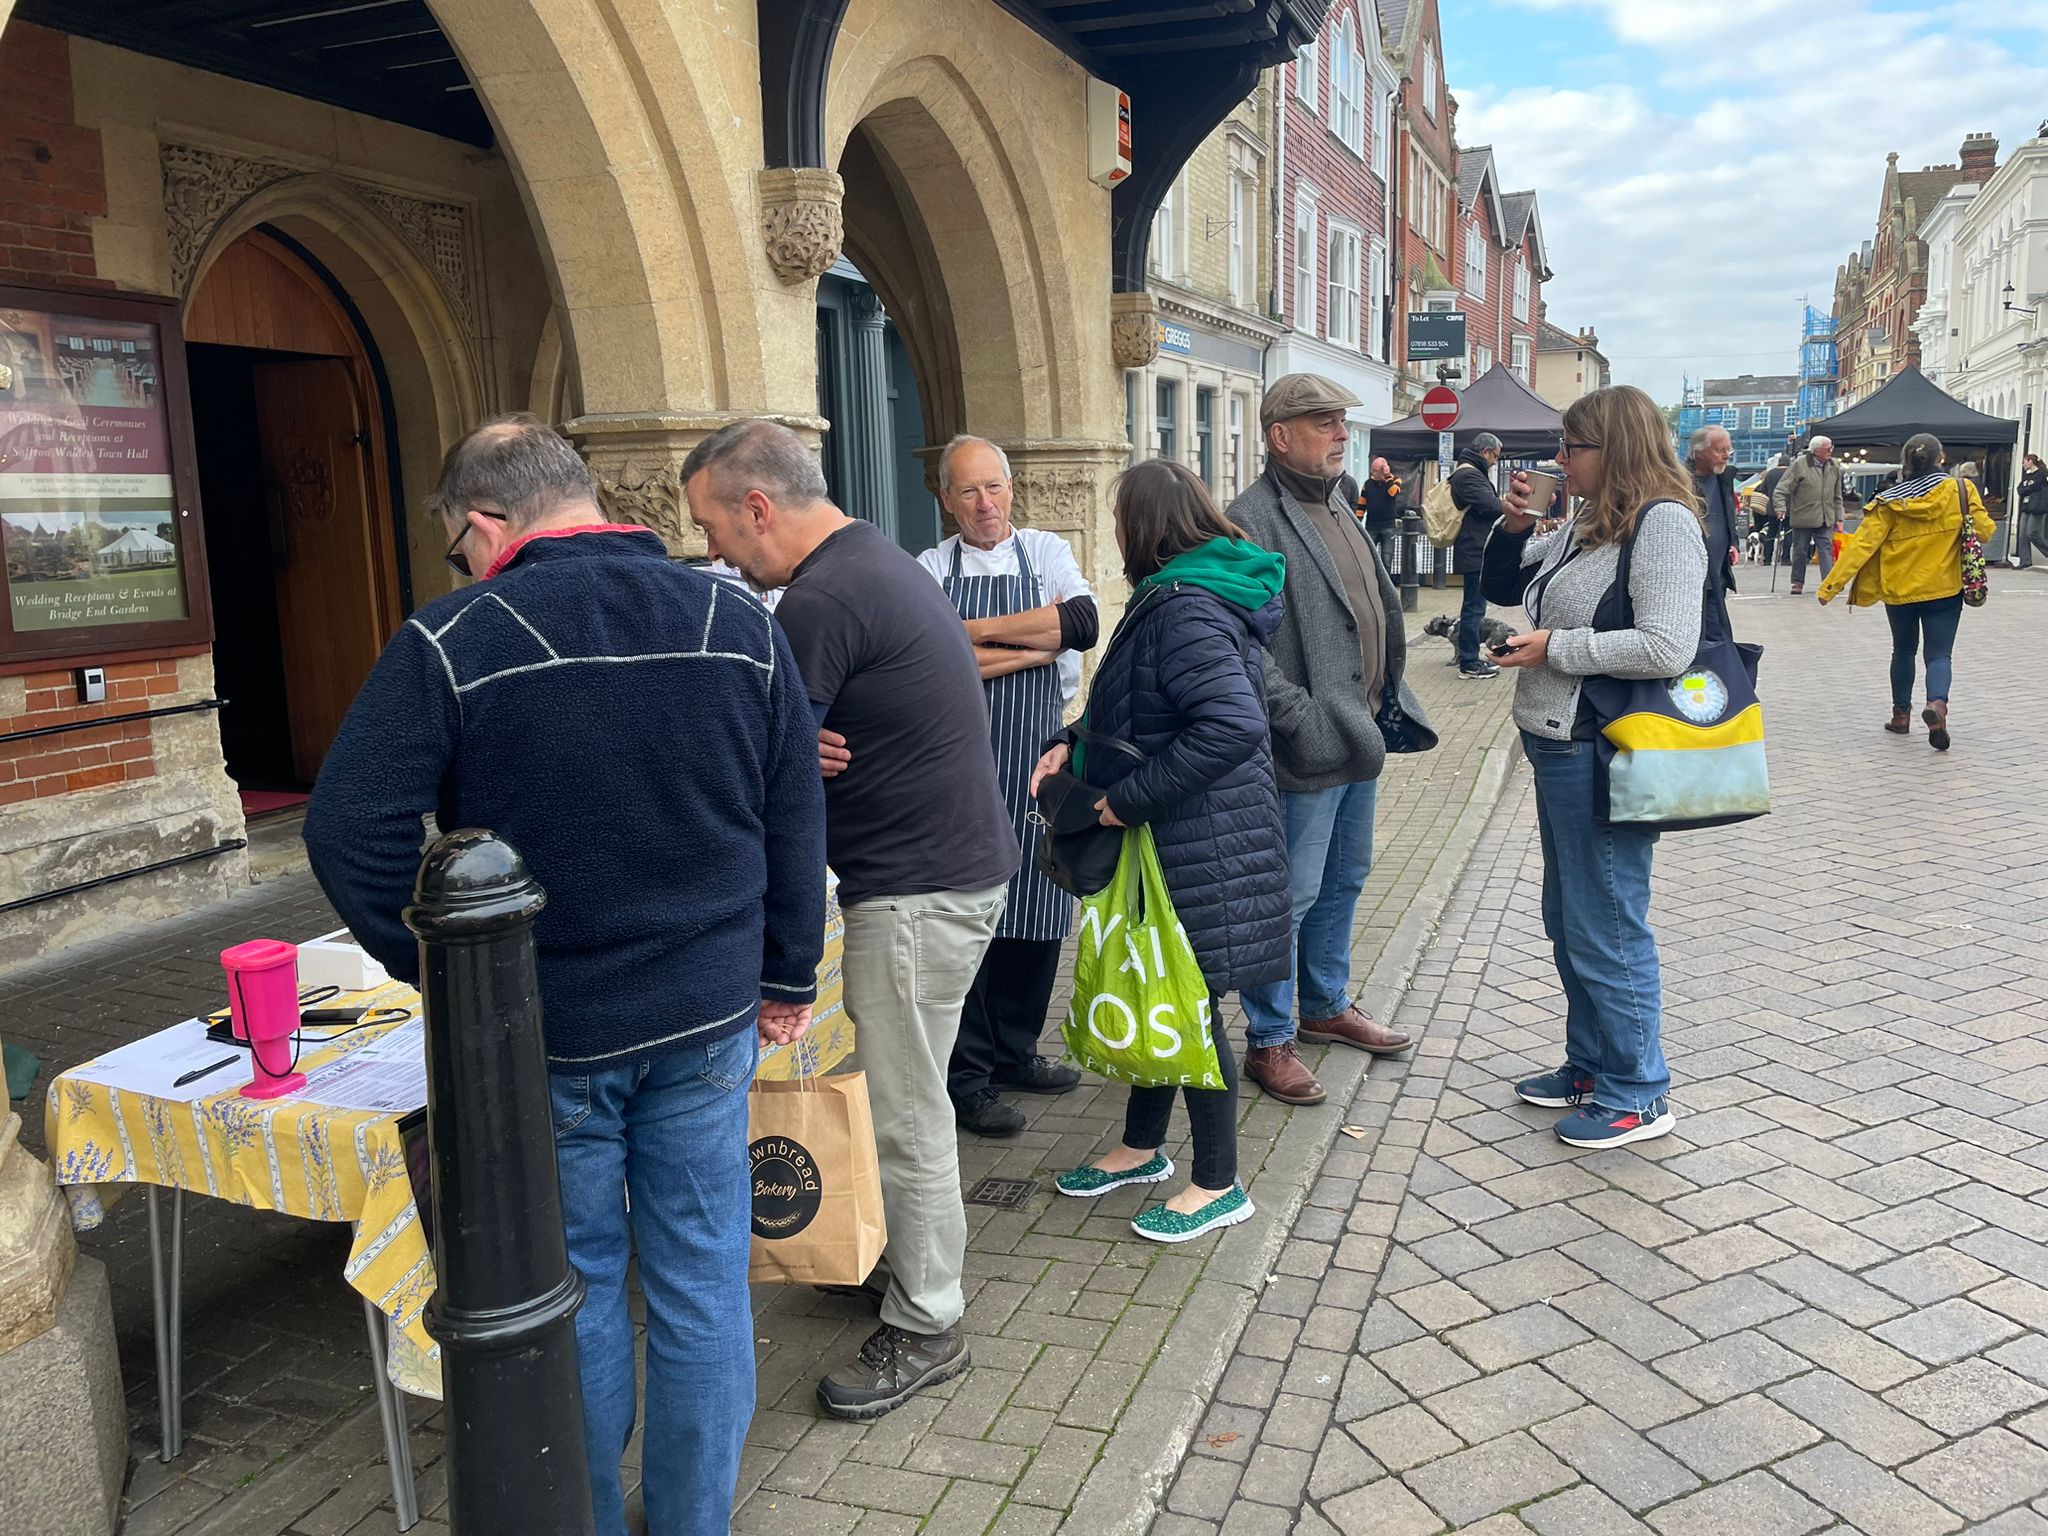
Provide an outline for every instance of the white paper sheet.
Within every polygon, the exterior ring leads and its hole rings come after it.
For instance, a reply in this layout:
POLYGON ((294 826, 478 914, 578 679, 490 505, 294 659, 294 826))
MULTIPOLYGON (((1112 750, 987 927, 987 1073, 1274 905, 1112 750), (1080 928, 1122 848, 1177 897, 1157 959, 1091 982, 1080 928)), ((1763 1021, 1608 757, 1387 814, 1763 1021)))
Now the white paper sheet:
POLYGON ((206 1038, 204 1022, 193 1018, 119 1048, 71 1070, 67 1075, 127 1091, 176 1102, 190 1102, 239 1087, 250 1079, 252 1072, 247 1048, 225 1046, 206 1038), (228 1062, 188 1085, 179 1086, 176 1080, 188 1072, 228 1062))
POLYGON ((307 1086, 293 1096, 294 1100, 328 1107, 403 1113, 426 1104, 426 1071, 423 1023, 417 1017, 349 1053, 310 1072, 307 1086))

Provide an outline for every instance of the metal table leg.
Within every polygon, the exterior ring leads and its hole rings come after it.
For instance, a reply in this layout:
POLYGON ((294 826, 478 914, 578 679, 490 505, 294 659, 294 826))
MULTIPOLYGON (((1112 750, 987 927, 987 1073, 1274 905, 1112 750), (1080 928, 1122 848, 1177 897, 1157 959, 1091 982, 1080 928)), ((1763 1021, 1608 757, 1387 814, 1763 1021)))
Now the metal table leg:
POLYGON ((386 1317, 367 1297, 363 1301, 379 1409, 399 1531, 409 1530, 419 1519, 403 1394, 389 1379, 386 1354, 386 1317))
POLYGON ((183 1189, 172 1190, 169 1272, 166 1276, 159 1187, 150 1184, 147 1190, 155 1345, 158 1371, 161 1436, 160 1459, 167 1464, 178 1455, 182 1445, 182 1415, 181 1284, 182 1274, 183 1189))

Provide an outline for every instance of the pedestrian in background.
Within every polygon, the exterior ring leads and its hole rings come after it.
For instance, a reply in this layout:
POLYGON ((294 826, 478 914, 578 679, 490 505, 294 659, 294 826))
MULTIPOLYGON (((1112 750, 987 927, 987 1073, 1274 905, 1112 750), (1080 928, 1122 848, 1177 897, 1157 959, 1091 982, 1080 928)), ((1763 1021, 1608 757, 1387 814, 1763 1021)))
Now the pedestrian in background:
POLYGON ((714 550, 759 589, 785 588, 775 617, 793 649, 814 715, 811 740, 825 782, 826 844, 844 915, 843 995, 869 1085, 888 1236, 888 1286, 880 1304, 881 1322, 851 1362, 826 1373, 817 1390, 824 1412, 857 1422, 877 1418, 969 1367, 962 1284, 966 1229, 947 1073, 967 992, 995 930, 1020 848, 997 785, 985 700, 972 645, 953 605, 925 571, 873 524, 851 518, 830 502, 823 472, 802 439, 781 424, 756 420, 722 427, 692 450, 680 472, 691 514, 714 550))
POLYGON ((1845 504, 1841 469, 1833 460, 1833 443, 1828 437, 1817 436, 1789 467, 1772 494, 1773 509, 1789 528, 1792 596, 1802 596, 1808 566, 1817 554, 1824 578, 1834 567, 1833 533, 1842 525, 1845 504))
POLYGON ((1780 453, 1763 475, 1756 488, 1762 504, 1757 517, 1767 551, 1765 558, 1774 563, 1789 561, 1789 541, 1784 516, 1775 506, 1775 492, 1788 470, 1794 456, 1789 450, 1780 453))
MULTIPOLYGON (((1127 742, 1144 756, 1135 767, 1124 754, 1089 753, 1088 778, 1106 788, 1100 819, 1108 826, 1150 826, 1173 905, 1211 994, 1212 1031, 1223 1089, 1184 1088, 1193 1152, 1190 1184, 1170 1198, 1141 1212, 1132 1225, 1140 1235, 1173 1244, 1246 1219, 1253 1209, 1237 1177, 1237 1070, 1220 1009, 1224 995, 1285 977, 1292 965, 1288 856, 1266 720, 1261 656, 1280 623, 1283 560, 1253 543, 1216 509, 1199 477, 1180 463, 1151 459, 1120 476, 1114 502, 1115 527, 1133 597, 1090 687, 1088 729, 1127 742)), ((1056 1180, 1062 1194, 1090 1198, 1127 1185, 1167 1181, 1176 1171, 1163 1150, 1176 1089, 1163 1086, 1130 1088, 1122 1144, 1056 1180)), ((1031 787, 1071 760, 1071 737, 1053 744, 1037 764, 1031 787)))
POLYGON ((1513 711, 1533 773, 1543 867, 1542 911, 1566 1005, 1564 1059, 1560 1069, 1517 1083, 1515 1093, 1527 1104, 1572 1110, 1555 1127, 1561 1141, 1581 1148, 1619 1146, 1668 1134, 1675 1122, 1661 1037, 1661 975, 1655 936, 1648 921, 1655 831, 1604 822, 1598 815, 1599 766, 1593 720, 1581 701, 1581 680, 1589 676, 1662 679, 1678 676, 1697 654, 1709 591, 1708 553, 1689 477, 1676 460, 1669 429, 1651 397, 1628 385, 1584 395, 1566 408, 1559 456, 1578 509, 1558 530, 1531 538, 1537 520, 1518 488, 1487 550, 1495 597, 1521 597, 1531 629, 1511 638, 1503 666, 1519 670, 1513 711), (1618 577, 1623 546, 1632 548, 1628 589, 1634 625, 1625 627, 1618 577))
POLYGON ((2017 493, 2019 522, 2016 549, 2018 564, 2023 568, 2031 567, 2035 550, 2048 558, 2048 470, 2039 454, 2030 452, 2025 455, 2017 493))
POLYGON ((1261 402, 1268 458, 1264 473, 1229 507, 1228 520, 1285 561, 1285 608, 1267 649, 1265 668, 1277 779, 1283 795, 1297 969, 1286 978, 1242 991, 1249 1029, 1245 1073, 1269 1096, 1294 1105, 1322 1103, 1326 1091, 1300 1057, 1297 1040, 1345 1045, 1377 1054, 1398 1053, 1412 1044, 1407 1034, 1376 1023, 1358 1006, 1349 989, 1354 912, 1371 867, 1377 784, 1387 751, 1376 719, 1390 697, 1426 725, 1420 704, 1404 686, 1406 634, 1397 591, 1336 484, 1348 439, 1345 411, 1359 402, 1346 388, 1320 375, 1299 373, 1277 379, 1261 402))
POLYGON ((939 460, 940 499, 960 531, 916 559, 936 579, 964 623, 982 677, 997 777, 1022 854, 1008 887, 1002 917, 966 997, 947 1079, 958 1124, 979 1135, 1008 1138, 1024 1129, 1026 1117, 1001 1091, 1062 1095, 1079 1084, 1078 1071, 1037 1053, 1073 908, 1072 898, 1035 867, 1039 836, 1028 782, 1044 745, 1059 729, 1080 682, 1080 653, 1097 643, 1096 601, 1065 539, 1050 530, 1014 527, 1012 478, 1006 454, 985 439, 960 435, 947 444, 939 460))
POLYGON ((1715 568, 1715 587, 1719 617, 1725 625, 1727 615, 1725 594, 1735 590, 1734 568, 1737 558, 1737 531, 1738 501, 1735 471, 1729 466, 1733 453, 1732 437, 1724 427, 1707 425, 1691 434, 1689 464, 1696 498, 1703 509, 1704 530, 1710 561, 1715 568))
POLYGON ((1948 721, 1954 643, 1963 607, 1960 549, 1965 514, 1981 540, 1989 540, 1994 530, 1976 486, 1962 476, 1943 473, 1944 451, 1938 437, 1923 432, 1908 440, 1902 454, 1901 483, 1871 500, 1862 523, 1817 591, 1824 605, 1848 585, 1852 607, 1885 603, 1893 641, 1890 674, 1892 714, 1884 729, 1894 734, 1908 735, 1917 653, 1924 650, 1926 704, 1921 714, 1934 749, 1945 752, 1951 744, 1948 721))
POLYGON ((398 980, 416 981, 419 947, 401 919, 419 867, 422 818, 494 830, 518 851, 548 897, 534 930, 565 1234, 585 1295, 574 1319, 596 1531, 625 1536, 620 1464, 636 1420, 635 1341, 626 1278, 635 1254, 647 1329, 643 1493, 651 1536, 721 1536, 729 1527, 743 1441, 756 1401, 748 1284, 751 1214, 747 1095, 761 1041, 792 1042, 808 1028, 824 928, 824 811, 811 713, 788 643, 758 602, 669 557, 658 534, 604 521, 587 467, 571 445, 535 417, 508 415, 485 423, 451 449, 430 505, 453 535, 448 563, 477 581, 420 608, 388 644, 328 753, 308 810, 304 836, 313 871, 351 932, 398 980))
POLYGON ((1456 638, 1456 652, 1461 678, 1484 680, 1498 676, 1499 668, 1480 653, 1481 630, 1486 608, 1482 576, 1487 537, 1504 509, 1492 476, 1502 452, 1501 439, 1489 432, 1479 432, 1460 453, 1448 482, 1452 501, 1464 516, 1452 552, 1452 571, 1463 576, 1464 587, 1456 638))
POLYGON ((1391 572, 1397 568, 1398 523, 1401 513, 1402 481, 1394 475, 1388 460, 1382 456, 1371 459, 1368 479, 1361 491, 1358 508, 1368 535, 1378 550, 1383 564, 1391 572))

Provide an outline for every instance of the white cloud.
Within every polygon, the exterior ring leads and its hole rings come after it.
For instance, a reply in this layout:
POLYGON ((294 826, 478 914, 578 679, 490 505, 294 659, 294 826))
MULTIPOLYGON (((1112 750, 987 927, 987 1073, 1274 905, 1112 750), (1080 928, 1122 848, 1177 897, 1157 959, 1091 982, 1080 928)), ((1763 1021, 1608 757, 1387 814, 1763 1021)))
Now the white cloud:
MULTIPOLYGON (((1570 329, 1595 324, 1618 378, 1675 400, 1681 375, 1793 372, 1801 301, 1828 308, 1839 263, 1874 232, 1887 151, 1898 151, 1902 168, 1954 162, 1966 131, 1994 131, 2006 148, 2033 134, 2048 106, 2048 68, 2015 50, 2006 34, 1973 28, 1962 11, 1880 12, 1861 0, 1818 8, 1785 0, 1728 0, 1711 11, 1653 0, 1517 0, 1528 9, 1589 12, 1581 56, 1631 44, 1630 63, 1567 87, 1519 86, 1498 91, 1454 76, 1460 143, 1492 143, 1506 184, 1538 189, 1555 280, 1544 288, 1551 320, 1570 329)), ((2042 8, 2029 0, 2014 7, 2031 23, 2042 8)))

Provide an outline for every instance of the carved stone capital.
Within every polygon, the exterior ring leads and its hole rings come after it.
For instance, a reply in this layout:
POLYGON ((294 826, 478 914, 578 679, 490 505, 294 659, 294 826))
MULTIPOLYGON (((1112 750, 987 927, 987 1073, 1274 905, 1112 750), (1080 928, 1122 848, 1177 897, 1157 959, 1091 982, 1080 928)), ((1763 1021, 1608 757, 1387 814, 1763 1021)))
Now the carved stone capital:
POLYGON ((1148 367, 1158 357, 1160 341, 1157 307, 1150 291, 1115 293, 1111 295, 1112 354, 1116 366, 1125 370, 1148 367))
POLYGON ((842 249, 844 181, 835 171, 808 167, 763 168, 758 177, 766 251, 770 265, 783 285, 792 286, 817 279, 832 266, 842 249))
MULTIPOLYGON (((681 479, 681 465, 697 444, 731 422, 755 418, 743 414, 652 412, 644 414, 590 414, 566 422, 561 429, 577 443, 592 471, 606 515, 615 521, 641 524, 659 533, 673 554, 692 557, 705 553, 706 541, 689 517, 681 479)), ((796 415, 765 416, 797 431, 815 450, 826 425, 821 417, 796 415)))

